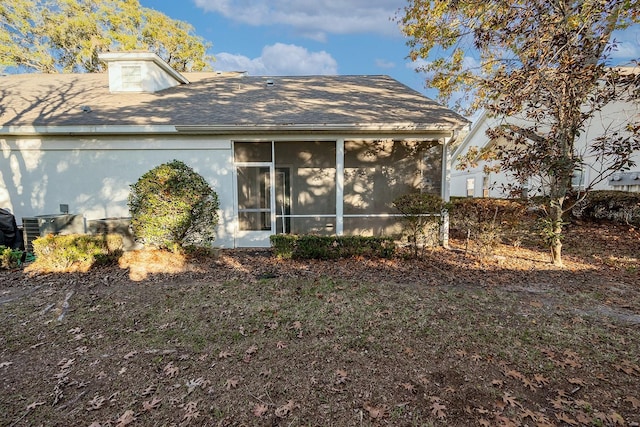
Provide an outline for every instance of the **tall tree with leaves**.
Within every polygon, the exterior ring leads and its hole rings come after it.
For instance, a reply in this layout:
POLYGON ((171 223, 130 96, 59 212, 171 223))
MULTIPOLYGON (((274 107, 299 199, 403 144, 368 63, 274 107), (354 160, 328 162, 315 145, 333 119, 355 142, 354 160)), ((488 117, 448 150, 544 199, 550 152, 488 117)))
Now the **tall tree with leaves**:
MULTIPOLYGON (((611 102, 638 100, 639 76, 610 66, 609 59, 616 46, 611 33, 640 21, 639 0, 490 0, 481 2, 473 0, 410 0, 399 20, 407 37, 411 60, 424 60, 423 71, 427 72, 427 85, 438 89, 442 102, 450 102, 457 96, 458 107, 467 102, 469 112, 484 107, 491 115, 501 118, 500 125, 487 131, 490 139, 505 141, 496 149, 501 169, 511 172, 518 182, 525 183, 534 177, 544 180, 549 198, 546 230, 553 262, 561 266, 563 214, 569 207, 566 202, 573 174, 582 164, 581 153, 576 152, 576 142, 595 113, 611 102)), ((590 150, 604 162, 608 173, 632 166, 631 154, 640 148, 638 116, 634 122, 590 142, 590 150)))
POLYGON ((199 71, 210 67, 209 62, 214 59, 206 53, 209 46, 201 37, 195 35, 192 26, 185 22, 173 19, 155 10, 142 7, 137 0, 15 0, 0 3, 0 66, 11 67, 20 72, 99 72, 104 68, 97 56, 98 52, 112 50, 145 50, 155 52, 177 71, 199 71))

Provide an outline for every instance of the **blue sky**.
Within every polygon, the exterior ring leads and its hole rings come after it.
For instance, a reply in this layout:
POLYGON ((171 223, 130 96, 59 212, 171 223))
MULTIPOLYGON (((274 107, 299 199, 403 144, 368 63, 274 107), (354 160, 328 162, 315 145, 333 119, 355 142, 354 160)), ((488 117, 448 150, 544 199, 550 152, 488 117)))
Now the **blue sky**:
POLYGON ((434 97, 436 92, 424 90, 423 77, 416 73, 407 58, 408 49, 396 23, 392 19, 405 4, 404 0, 185 0, 139 0, 143 6, 158 10, 175 19, 183 20, 193 25, 197 34, 213 44, 211 52, 216 58, 214 68, 221 71, 238 70, 247 71, 252 75, 374 74, 387 74, 416 90, 434 97))
MULTIPOLYGON (((415 65, 406 58, 409 51, 404 38, 393 19, 406 4, 404 0, 139 0, 142 5, 162 12, 172 18, 188 22, 195 28, 195 33, 213 44, 210 52, 218 60, 212 65, 218 71, 246 71, 252 75, 377 74, 386 74, 434 99, 437 93, 424 87, 424 76, 414 71, 415 65)), ((620 44, 613 60, 622 64, 640 56, 640 34, 637 27, 615 35, 620 44)))

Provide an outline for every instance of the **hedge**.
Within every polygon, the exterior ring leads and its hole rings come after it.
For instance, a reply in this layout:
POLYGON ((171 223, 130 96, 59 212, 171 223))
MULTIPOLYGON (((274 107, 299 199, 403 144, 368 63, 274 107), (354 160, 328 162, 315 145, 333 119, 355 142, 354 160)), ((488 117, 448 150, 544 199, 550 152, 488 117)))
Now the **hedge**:
POLYGON ((330 259, 347 258, 357 256, 362 256, 384 258, 391 258, 395 253, 395 243, 391 237, 340 236, 297 235, 279 234, 270 236, 270 240, 276 257, 288 259, 330 259))
POLYGON ((0 269, 12 269, 20 266, 23 258, 23 252, 6 246, 0 245, 0 269))
POLYGON ((77 271, 86 272, 94 265, 107 263, 117 260, 123 252, 122 236, 115 234, 102 235, 98 236, 74 234, 70 235, 50 235, 38 238, 33 241, 34 254, 36 258, 34 262, 28 266, 28 270, 46 273, 53 272, 72 272, 77 271))
POLYGON ((640 226, 640 193, 604 190, 606 191, 593 191, 587 194, 585 198, 574 206, 571 213, 574 218, 587 221, 594 221, 605 220, 623 224, 640 226))

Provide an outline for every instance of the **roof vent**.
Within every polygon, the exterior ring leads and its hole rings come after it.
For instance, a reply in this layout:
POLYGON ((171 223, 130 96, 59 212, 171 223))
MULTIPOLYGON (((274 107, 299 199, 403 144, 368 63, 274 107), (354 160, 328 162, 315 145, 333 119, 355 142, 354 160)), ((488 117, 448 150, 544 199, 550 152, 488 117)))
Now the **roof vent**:
POLYGON ((189 82, 186 78, 172 68, 155 53, 147 52, 110 52, 98 54, 99 59, 105 61, 108 66, 110 92, 148 92, 152 93, 182 84, 188 84, 189 82))

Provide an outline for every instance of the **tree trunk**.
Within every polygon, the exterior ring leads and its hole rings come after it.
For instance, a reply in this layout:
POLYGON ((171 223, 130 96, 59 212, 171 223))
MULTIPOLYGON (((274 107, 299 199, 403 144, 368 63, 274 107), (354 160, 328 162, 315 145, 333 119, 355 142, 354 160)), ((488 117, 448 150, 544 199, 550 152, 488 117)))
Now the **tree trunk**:
POLYGON ((550 207, 550 228, 549 243, 552 261, 555 266, 563 266, 561 253, 562 245, 561 238, 563 221, 562 217, 563 213, 562 204, 562 199, 551 200, 550 207))

